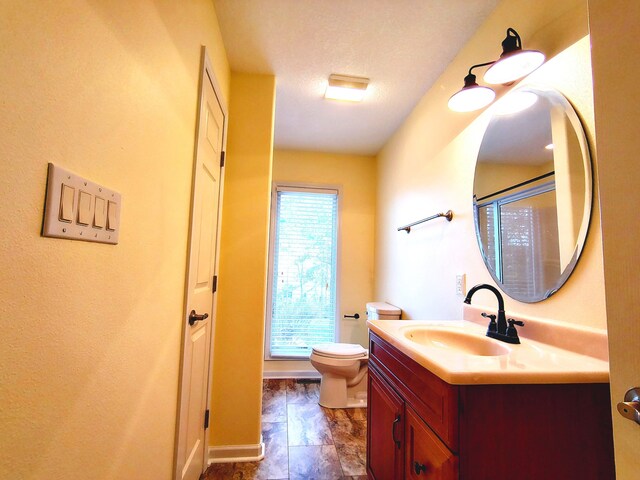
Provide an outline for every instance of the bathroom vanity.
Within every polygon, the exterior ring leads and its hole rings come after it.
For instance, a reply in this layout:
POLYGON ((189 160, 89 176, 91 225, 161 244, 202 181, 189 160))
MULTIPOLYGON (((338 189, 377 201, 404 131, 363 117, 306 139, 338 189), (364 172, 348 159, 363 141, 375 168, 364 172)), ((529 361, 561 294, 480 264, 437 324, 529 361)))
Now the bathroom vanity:
POLYGON ((475 170, 472 203, 479 249, 488 271, 497 286, 480 284, 469 291, 465 304, 478 289, 493 290, 498 300, 497 322, 488 323, 473 306, 464 306, 464 320, 446 322, 370 320, 367 471, 370 479, 381 480, 417 479, 462 480, 606 480, 615 479, 606 331, 541 319, 506 319, 501 291, 521 302, 542 302, 559 290, 571 275, 584 248, 591 216, 592 172, 588 143, 578 115, 562 93, 545 87, 524 86, 506 94, 506 106, 520 104, 519 110, 506 110, 497 102, 479 149, 475 170))
POLYGON ((494 340, 483 338, 482 327, 471 322, 456 322, 453 328, 427 322, 404 321, 378 322, 370 322, 370 347, 368 401, 367 471, 370 479, 381 480, 415 479, 514 480, 554 480, 579 479, 606 480, 615 478, 607 362, 538 342, 523 339, 523 345, 504 347, 494 340), (440 335, 437 346, 429 344, 429 331, 440 335), (445 346, 448 338, 463 339, 445 346), (415 332, 428 332, 420 340, 415 332), (474 350, 487 347, 496 351, 474 350))

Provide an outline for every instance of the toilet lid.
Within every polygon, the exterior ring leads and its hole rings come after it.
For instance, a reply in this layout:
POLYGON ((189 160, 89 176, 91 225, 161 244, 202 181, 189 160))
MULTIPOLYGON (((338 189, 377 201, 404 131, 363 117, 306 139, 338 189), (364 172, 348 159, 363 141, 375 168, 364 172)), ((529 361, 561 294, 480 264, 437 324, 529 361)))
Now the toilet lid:
POLYGON ((329 357, 350 358, 359 358, 367 355, 367 350, 358 344, 336 343, 328 343, 326 344, 313 345, 312 349, 313 353, 329 357))

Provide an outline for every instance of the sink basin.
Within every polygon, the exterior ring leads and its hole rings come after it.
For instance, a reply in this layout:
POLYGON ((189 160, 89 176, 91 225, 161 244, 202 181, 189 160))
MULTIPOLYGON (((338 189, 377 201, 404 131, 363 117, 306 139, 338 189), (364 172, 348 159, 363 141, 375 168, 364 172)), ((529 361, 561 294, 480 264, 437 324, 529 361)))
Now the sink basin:
POLYGON ((475 334, 445 328, 423 327, 406 328, 402 334, 408 339, 423 346, 439 348, 468 355, 487 356, 497 356, 510 353, 510 349, 494 340, 475 334))

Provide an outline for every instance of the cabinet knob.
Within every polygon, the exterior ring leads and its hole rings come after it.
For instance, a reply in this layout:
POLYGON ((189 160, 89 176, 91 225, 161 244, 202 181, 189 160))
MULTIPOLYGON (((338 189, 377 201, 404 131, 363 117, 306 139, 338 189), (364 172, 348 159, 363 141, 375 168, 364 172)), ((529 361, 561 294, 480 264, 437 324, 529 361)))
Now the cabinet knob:
POLYGON ((413 466, 415 471, 416 475, 420 475, 423 472, 427 473, 427 466, 416 461, 415 461, 413 466))

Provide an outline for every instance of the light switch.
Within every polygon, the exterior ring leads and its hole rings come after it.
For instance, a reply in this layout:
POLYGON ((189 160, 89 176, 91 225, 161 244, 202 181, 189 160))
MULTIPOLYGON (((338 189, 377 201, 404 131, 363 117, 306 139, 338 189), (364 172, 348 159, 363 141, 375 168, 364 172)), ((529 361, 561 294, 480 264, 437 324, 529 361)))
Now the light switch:
POLYGON ((64 184, 62 184, 62 188, 60 201, 59 220, 66 222, 72 222, 73 218, 73 207, 75 192, 74 188, 64 184))
POLYGON ((117 224, 116 212, 117 206, 116 202, 108 201, 107 216, 107 220, 106 229, 110 231, 115 231, 117 224))
POLYGON ((73 172, 49 162, 47 174, 46 198, 43 218, 41 236, 103 243, 115 245, 119 242, 120 219, 122 204, 122 198, 119 193, 105 186, 96 183, 73 172))
POLYGON ((105 200, 101 198, 96 196, 95 201, 95 210, 94 214, 93 227, 101 229, 105 227, 105 223, 106 219, 105 214, 105 200))
POLYGON ((88 225, 91 219, 90 213, 91 211, 91 203, 92 195, 88 193, 81 190, 79 193, 78 211, 78 215, 77 224, 82 225, 88 225))

